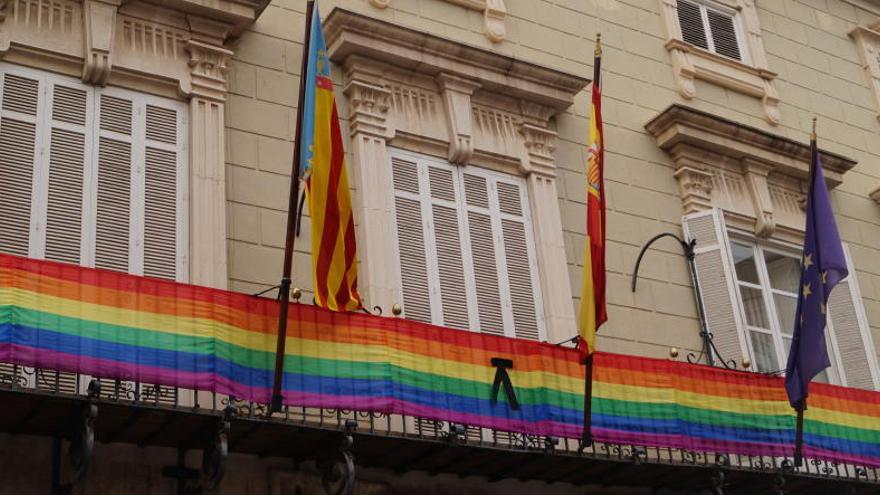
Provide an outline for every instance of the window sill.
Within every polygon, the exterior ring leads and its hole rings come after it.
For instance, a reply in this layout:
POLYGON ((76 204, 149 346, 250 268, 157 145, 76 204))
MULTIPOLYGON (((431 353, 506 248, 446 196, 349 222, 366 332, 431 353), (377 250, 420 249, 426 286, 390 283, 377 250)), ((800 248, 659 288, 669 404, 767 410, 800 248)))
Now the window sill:
POLYGON ((773 72, 766 69, 755 67, 733 59, 719 55, 689 44, 679 39, 669 39, 665 46, 672 58, 674 73, 680 94, 687 99, 696 97, 695 79, 707 81, 729 89, 762 99, 768 122, 774 125, 780 123, 779 98, 773 82, 777 75, 773 72))

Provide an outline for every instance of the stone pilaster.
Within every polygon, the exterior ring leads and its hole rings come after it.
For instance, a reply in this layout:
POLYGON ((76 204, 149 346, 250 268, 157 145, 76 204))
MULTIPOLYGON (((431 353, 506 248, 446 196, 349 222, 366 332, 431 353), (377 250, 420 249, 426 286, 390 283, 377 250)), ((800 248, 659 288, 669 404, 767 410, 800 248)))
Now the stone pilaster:
MULTIPOLYGON (((225 38, 225 32, 220 32, 215 40, 203 33, 187 43, 192 81, 190 100, 190 233, 189 251, 190 261, 190 283, 224 289, 228 285, 226 235, 225 136, 224 106, 226 89, 226 64, 233 53, 216 42, 225 38)), ((189 19, 195 33, 197 27, 203 29, 207 27, 204 21, 189 19)))
POLYGON ((388 312, 394 303, 400 303, 395 275, 397 262, 388 244, 396 237, 392 222, 392 207, 393 195, 387 193, 391 178, 386 145, 389 135, 386 119, 390 104, 390 91, 362 73, 349 72, 344 92, 348 101, 350 112, 349 116, 353 180, 356 192, 354 199, 357 210, 356 216, 360 278, 359 285, 368 306, 380 306, 388 312))

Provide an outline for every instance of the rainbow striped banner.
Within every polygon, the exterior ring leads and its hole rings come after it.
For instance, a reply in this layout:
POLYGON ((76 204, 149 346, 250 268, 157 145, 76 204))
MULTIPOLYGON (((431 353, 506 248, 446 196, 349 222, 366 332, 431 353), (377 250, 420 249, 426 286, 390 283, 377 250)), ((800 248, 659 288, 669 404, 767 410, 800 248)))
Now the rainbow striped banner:
MULTIPOLYGON (((278 303, 264 298, 0 254, 0 362, 216 392, 258 402, 268 402, 271 391, 278 303)), ((326 311, 309 305, 291 304, 283 387, 285 405, 323 407, 408 415, 535 435, 577 438, 581 437, 583 374, 576 350, 543 343, 454 330, 392 318, 326 311), (490 397, 496 371, 490 360, 497 357, 514 361, 510 374, 520 407, 512 411, 502 392, 495 403, 490 397)), ((667 361, 597 352, 594 363, 593 434, 595 441, 731 454, 792 456, 795 415, 788 405, 781 378, 667 361)), ((814 383, 805 422, 805 454, 815 458, 880 467, 880 397, 878 393, 814 383)))

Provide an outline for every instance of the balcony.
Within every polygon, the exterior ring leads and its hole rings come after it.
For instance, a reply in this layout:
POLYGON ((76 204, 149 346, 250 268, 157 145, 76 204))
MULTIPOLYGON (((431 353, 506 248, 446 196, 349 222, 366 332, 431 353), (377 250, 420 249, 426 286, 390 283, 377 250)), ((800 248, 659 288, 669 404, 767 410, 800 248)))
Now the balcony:
POLYGON ((484 477, 490 482, 511 478, 575 484, 736 493, 877 493, 879 481, 880 394, 816 383, 806 419, 806 463, 795 469, 790 460, 794 420, 779 378, 675 362, 609 354, 595 355, 592 444, 580 446, 582 371, 574 349, 439 328, 390 317, 332 314, 305 304, 292 305, 282 412, 269 415, 264 405, 268 399, 277 302, 260 298, 0 254, 0 431, 68 439, 73 449, 67 454, 58 447, 46 462, 70 464, 67 474, 55 469, 54 487, 87 482, 91 441, 206 451, 200 470, 181 463, 167 467, 164 474, 180 479, 179 494, 187 484, 208 489, 221 483, 228 453, 317 461, 330 492, 355 479, 358 467, 484 477), (493 378, 506 372, 514 398, 500 386, 493 391, 493 378))

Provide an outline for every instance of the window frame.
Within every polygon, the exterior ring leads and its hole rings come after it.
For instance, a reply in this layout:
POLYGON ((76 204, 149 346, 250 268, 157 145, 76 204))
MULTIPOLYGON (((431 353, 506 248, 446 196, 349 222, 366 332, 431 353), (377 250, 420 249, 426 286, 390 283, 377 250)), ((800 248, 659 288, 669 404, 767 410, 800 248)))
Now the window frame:
MULTIPOLYGON (((442 302, 440 294, 441 281, 437 262, 436 239, 433 234, 432 205, 437 204, 455 208, 459 229, 459 241, 462 251, 462 266, 467 294, 469 326, 467 330, 479 333, 479 313, 477 305, 477 288, 473 263, 468 212, 474 211, 485 214, 487 209, 492 223, 493 235, 501 232, 500 222, 507 217, 522 221, 527 244, 530 276, 535 307, 538 341, 547 342, 547 329, 532 219, 532 208, 525 179, 519 176, 474 165, 453 165, 443 158, 402 148, 388 146, 387 151, 388 182, 387 186, 392 198, 390 216, 393 254, 398 261, 400 257, 397 216, 394 198, 401 197, 419 202, 424 235, 423 242, 426 249, 426 269, 429 279, 428 283, 432 324, 442 324, 442 302), (464 198, 463 177, 465 173, 515 185, 519 188, 522 218, 500 211, 496 187, 488 187, 488 209, 467 204, 464 198), (417 163, 419 186, 419 195, 394 188, 392 165, 394 157, 417 163), (448 170, 453 173, 453 185, 457 202, 431 197, 427 166, 448 170)), ((498 269, 498 288, 501 295, 501 307, 504 324, 504 337, 517 338, 515 325, 504 244, 501 237, 496 236, 493 240, 496 268, 505 268, 504 276, 498 269)), ((398 262, 395 267, 395 294, 398 301, 403 301, 403 280, 401 266, 398 262)))
POLYGON ((734 7, 718 2, 711 0, 676 0, 676 6, 679 1, 685 2, 695 6, 699 9, 703 28, 706 35, 707 48, 703 48, 692 44, 684 40, 684 33, 682 28, 680 39, 694 49, 703 50, 722 57, 749 65, 753 65, 750 50, 745 38, 745 31, 743 25, 742 16, 740 10, 734 7), (736 59, 717 52, 715 48, 715 43, 710 22, 708 18, 708 10, 712 10, 731 18, 735 33, 737 45, 740 53, 740 58, 736 59))
MULTIPOLYGON (((39 81, 37 113, 35 117, 15 113, 15 118, 32 120, 35 126, 35 156, 31 189, 30 217, 28 235, 28 256, 35 259, 46 259, 46 231, 50 161, 51 129, 56 128, 83 127, 75 131, 85 136, 83 178, 79 266, 95 267, 96 231, 97 220, 98 152, 100 138, 113 131, 100 130, 100 96, 105 95, 123 98, 132 101, 133 125, 131 137, 113 134, 112 138, 132 143, 131 199, 129 214, 129 254, 128 274, 143 276, 144 270, 145 181, 146 175, 145 153, 147 146, 174 152, 176 156, 176 202, 175 282, 189 281, 189 148, 188 109, 186 104, 180 101, 117 87, 99 87, 84 83, 78 79, 47 71, 0 61, 0 75, 13 74, 39 81), (50 88, 56 84, 84 90, 86 94, 86 119, 84 127, 55 121, 52 117, 53 102, 50 88), (172 145, 146 139, 146 115, 137 116, 138 109, 146 109, 147 105, 175 109, 177 117, 177 145, 172 145)), ((10 112, 0 109, 0 119, 10 112)), ((0 83, 0 102, 3 95, 0 83)))
MULTIPOLYGON (((800 267, 801 246, 778 239, 758 239, 754 235, 729 226, 727 238, 731 270, 735 291, 734 295, 741 323, 738 327, 740 338, 752 359, 753 366, 757 369, 756 355, 751 338, 751 332, 770 334, 773 339, 773 346, 780 369, 770 371, 780 371, 783 376, 787 360, 788 351, 785 346, 785 333, 780 327, 780 321, 776 302, 772 296, 777 293, 791 297, 798 297, 798 293, 791 293, 771 286, 765 253, 768 252, 796 259, 800 267), (743 287, 761 290, 762 300, 770 328, 766 329, 749 324, 741 289, 743 287), (741 281, 737 273, 732 247, 734 243, 751 248, 759 284, 741 281)), ((826 319, 826 329, 825 336, 831 365, 827 370, 828 383, 846 386, 844 368, 838 345, 830 307, 826 319)))

